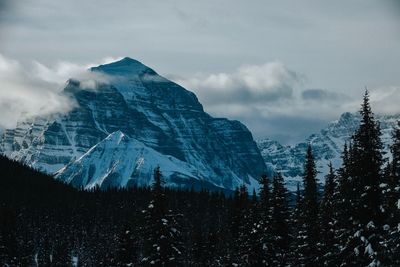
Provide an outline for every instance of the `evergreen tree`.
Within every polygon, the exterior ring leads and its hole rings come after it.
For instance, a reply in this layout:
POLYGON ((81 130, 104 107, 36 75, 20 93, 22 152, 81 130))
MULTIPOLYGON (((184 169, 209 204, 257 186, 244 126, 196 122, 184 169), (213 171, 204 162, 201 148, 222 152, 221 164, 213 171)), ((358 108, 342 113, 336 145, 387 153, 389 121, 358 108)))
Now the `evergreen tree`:
POLYGON ((302 239, 299 234, 302 230, 301 220, 302 200, 302 196, 300 188, 300 182, 298 182, 296 191, 295 196, 295 202, 294 206, 291 211, 290 220, 290 247, 289 262, 291 266, 300 266, 302 259, 299 258, 299 255, 302 254, 302 248, 299 247, 302 245, 302 239))
POLYGON ((269 216, 270 208, 270 203, 269 205, 270 199, 270 195, 269 180, 267 176, 266 174, 262 175, 259 184, 260 182, 260 202, 261 212, 265 220, 269 216))
MULTIPOLYGON (((391 202, 393 206, 392 205, 393 213, 393 227, 400 223, 400 120, 398 123, 398 127, 394 130, 393 135, 393 143, 391 148, 392 156, 393 156, 392 167, 390 187, 393 194, 392 195, 393 201, 391 202)), ((399 229, 400 232, 400 226, 399 229)))
POLYGON ((145 244, 145 250, 144 254, 145 256, 142 260, 142 264, 148 266, 181 266, 183 265, 181 257, 183 256, 181 245, 179 238, 180 233, 176 224, 175 218, 170 214, 172 213, 167 214, 166 199, 163 187, 162 176, 159 166, 154 170, 154 181, 152 187, 152 200, 148 206, 148 208, 145 213, 146 219, 145 244))
POLYGON ((240 217, 238 218, 239 222, 238 233, 238 237, 236 241, 238 257, 236 263, 240 266, 255 266, 260 264, 261 248, 257 243, 257 239, 259 236, 257 225, 256 200, 254 203, 254 196, 250 202, 248 191, 246 186, 242 185, 239 189, 239 199, 235 201, 238 206, 240 217))
POLYGON ((386 243, 385 241, 386 249, 385 254, 387 262, 389 262, 391 266, 400 266, 400 122, 398 122, 398 127, 394 129, 393 136, 393 143, 391 147, 392 157, 392 161, 385 170, 385 175, 388 185, 386 197, 387 210, 386 217, 388 225, 384 225, 388 230, 386 234, 386 243))
POLYGON ((394 177, 396 177, 396 183, 399 184, 400 182, 400 121, 396 124, 398 124, 397 128, 394 129, 393 136, 393 143, 391 147, 391 150, 393 158, 392 164, 394 177))
POLYGON ((400 122, 399 120, 397 128, 394 129, 392 139, 393 139, 393 143, 391 147, 392 159, 392 163, 389 165, 387 174, 388 178, 387 180, 389 193, 388 198, 388 204, 389 214, 388 216, 390 219, 388 223, 393 227, 397 227, 397 224, 400 223, 400 122))
POLYGON ((263 265, 268 266, 272 265, 274 261, 276 261, 275 257, 276 255, 272 233, 271 223, 272 219, 271 195, 270 184, 268 177, 266 175, 262 175, 260 181, 260 190, 259 194, 260 196, 260 200, 258 206, 259 220, 257 226, 259 234, 258 241, 257 240, 258 247, 262 250, 261 254, 260 259, 263 265))
POLYGON ((273 187, 271 199, 271 233, 273 242, 274 252, 274 260, 273 265, 278 266, 286 266, 288 261, 289 239, 289 218, 287 198, 287 193, 282 175, 279 173, 274 176, 273 181, 273 187))
POLYGON ((336 188, 336 176, 333 169, 332 163, 330 161, 329 166, 329 173, 326 175, 325 180, 324 194, 320 209, 320 218, 321 240, 321 246, 322 259, 321 261, 324 266, 332 266, 336 265, 336 258, 338 246, 336 242, 337 217, 336 208, 335 196, 336 188))
POLYGON ((338 171, 338 187, 336 191, 335 198, 336 207, 338 210, 338 225, 340 229, 343 229, 343 233, 348 226, 349 226, 351 213, 352 187, 350 173, 351 165, 348 147, 346 142, 344 148, 342 155, 342 167, 338 171))
POLYGON ((352 146, 349 152, 348 169, 350 180, 350 189, 351 187, 350 200, 351 220, 348 227, 350 229, 344 246, 342 259, 346 264, 358 266, 376 266, 382 263, 382 244, 384 243, 382 230, 383 218, 383 204, 382 193, 380 186, 382 179, 382 173, 381 171, 383 162, 382 149, 382 143, 380 137, 380 130, 379 123, 375 121, 369 101, 369 94, 366 90, 363 100, 362 106, 360 111, 361 117, 360 126, 352 138, 352 146))
POLYGON ((301 227, 298 236, 299 255, 298 256, 300 263, 306 266, 314 266, 317 264, 319 257, 319 243, 318 196, 316 178, 317 171, 311 146, 309 144, 306 155, 303 180, 304 188, 304 193, 300 213, 300 223, 301 227))
POLYGON ((359 221, 361 224, 365 225, 372 221, 375 224, 379 224, 382 222, 380 205, 381 203, 381 196, 379 188, 381 177, 381 170, 383 162, 382 147, 380 128, 379 124, 374 118, 369 101, 369 94, 366 90, 363 100, 363 103, 360 111, 361 117, 361 122, 359 128, 353 137, 353 150, 352 152, 354 160, 353 167, 354 172, 353 176, 355 188, 359 195, 357 206, 355 213, 355 219, 359 221))
POLYGON ((119 245, 117 252, 115 263, 116 266, 133 266, 136 264, 137 260, 136 255, 137 253, 136 244, 133 233, 131 229, 131 226, 129 224, 124 227, 123 226, 123 231, 120 233, 118 241, 119 245))
MULTIPOLYGON (((353 252, 349 251, 349 249, 347 245, 349 241, 349 236, 353 233, 351 204, 352 196, 352 192, 350 172, 351 166, 349 150, 347 143, 345 143, 341 158, 342 158, 342 166, 338 169, 337 182, 337 186, 335 191, 334 189, 334 201, 335 217, 337 221, 334 234, 334 243, 337 244, 338 254, 331 255, 335 257, 336 265, 340 265, 344 258, 348 258, 353 252)), ((332 258, 329 257, 328 263, 329 263, 332 258)), ((350 143, 350 149, 352 146, 350 143)))

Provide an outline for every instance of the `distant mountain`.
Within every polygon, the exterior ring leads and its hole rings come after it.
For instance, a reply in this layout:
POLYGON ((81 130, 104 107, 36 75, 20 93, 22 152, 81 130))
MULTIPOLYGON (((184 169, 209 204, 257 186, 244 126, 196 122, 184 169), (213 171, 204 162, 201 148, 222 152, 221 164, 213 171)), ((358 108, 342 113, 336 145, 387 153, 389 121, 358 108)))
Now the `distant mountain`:
POLYGON ((50 174, 56 173, 57 178, 79 187, 91 188, 95 186, 106 187, 110 186, 149 185, 152 181, 152 169, 159 164, 168 186, 179 187, 205 187, 231 190, 243 183, 250 187, 256 187, 258 177, 267 169, 249 130, 241 122, 220 118, 214 118, 207 114, 193 93, 157 74, 154 70, 131 58, 125 58, 116 62, 92 68, 91 71, 105 76, 105 82, 96 82, 94 88, 84 81, 70 79, 62 93, 78 103, 69 113, 22 119, 15 129, 5 129, 0 142, 0 151, 7 156, 50 174))
MULTIPOLYGON (((323 129, 318 133, 310 135, 305 141, 291 146, 285 146, 276 141, 265 139, 257 141, 258 146, 270 172, 276 171, 280 171, 285 178, 286 184, 291 191, 296 191, 297 183, 302 181, 304 158, 308 144, 311 144, 316 161, 318 172, 318 179, 320 184, 324 184, 324 176, 327 174, 329 161, 336 168, 340 167, 341 163, 341 155, 345 142, 349 141, 352 135, 357 129, 360 123, 361 116, 357 113, 343 113, 339 119, 329 124, 327 128, 323 129)), ((388 154, 391 141, 391 133, 396 125, 397 121, 400 120, 400 115, 375 115, 380 122, 382 133, 382 139, 385 146, 385 150, 388 154)))

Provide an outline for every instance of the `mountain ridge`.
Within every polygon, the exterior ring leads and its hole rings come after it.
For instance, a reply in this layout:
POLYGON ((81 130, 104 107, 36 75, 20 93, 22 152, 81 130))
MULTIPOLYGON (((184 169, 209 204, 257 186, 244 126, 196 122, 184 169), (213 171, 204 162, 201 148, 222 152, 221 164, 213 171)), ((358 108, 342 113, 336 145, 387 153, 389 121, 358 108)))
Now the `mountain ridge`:
MULTIPOLYGON (((257 140, 257 144, 265 161, 270 173, 277 171, 281 172, 290 191, 295 191, 299 182, 302 186, 302 181, 304 158, 308 144, 312 146, 318 172, 317 176, 319 185, 324 185, 324 177, 328 172, 328 165, 330 161, 336 169, 340 167, 341 163, 341 155, 345 143, 350 141, 351 137, 357 129, 360 123, 361 118, 359 113, 344 112, 338 119, 328 124, 326 128, 321 129, 318 133, 311 134, 305 141, 289 146, 285 146, 276 141, 269 139, 265 139, 257 140)), ((390 156, 391 133, 400 119, 400 114, 392 115, 375 114, 375 118, 380 122, 384 147, 384 151, 387 156, 390 156)))
MULTIPOLYGON (((104 140, 111 134, 120 131, 130 139, 140 142, 149 150, 151 149, 166 157, 170 156, 189 165, 188 169, 195 168, 199 174, 189 178, 196 182, 200 180, 217 188, 232 190, 243 183, 252 188, 258 187, 257 178, 267 169, 249 129, 239 122, 221 118, 214 118, 205 112, 195 94, 159 75, 154 71, 138 61, 126 57, 120 61, 91 68, 95 73, 104 74, 105 79, 94 83, 95 89, 83 80, 69 79, 63 91, 78 104, 70 111, 65 114, 57 114, 20 120, 16 128, 6 130, 0 141, 0 151, 9 157, 18 160, 47 173, 54 173, 68 181, 59 171, 66 166, 79 166, 78 162, 85 153, 104 140)), ((147 185, 152 182, 147 178, 147 185)))

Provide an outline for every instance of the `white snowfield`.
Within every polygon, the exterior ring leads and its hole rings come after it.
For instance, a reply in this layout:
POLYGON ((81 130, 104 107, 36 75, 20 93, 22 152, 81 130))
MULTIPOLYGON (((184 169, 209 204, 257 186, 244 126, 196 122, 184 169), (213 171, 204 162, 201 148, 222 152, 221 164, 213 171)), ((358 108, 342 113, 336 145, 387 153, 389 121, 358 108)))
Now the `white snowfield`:
MULTIPOLYGON (((171 156, 164 155, 147 146, 140 141, 130 138, 120 131, 116 131, 96 145, 74 162, 68 165, 57 172, 56 177, 74 185, 82 186, 86 189, 107 185, 115 187, 126 187, 129 182, 138 186, 147 186, 152 179, 154 169, 159 165, 164 176, 169 178, 176 176, 184 179, 187 178, 197 179, 197 170, 192 166, 171 156)), ((169 186, 173 184, 173 181, 168 181, 169 186)))

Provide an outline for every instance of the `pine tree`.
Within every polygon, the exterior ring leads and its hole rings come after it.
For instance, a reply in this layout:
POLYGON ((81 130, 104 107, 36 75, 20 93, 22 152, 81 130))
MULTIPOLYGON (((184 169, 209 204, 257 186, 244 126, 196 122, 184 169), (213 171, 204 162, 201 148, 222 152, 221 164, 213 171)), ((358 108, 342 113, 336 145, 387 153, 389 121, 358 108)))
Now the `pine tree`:
POLYGON ((382 232, 383 215, 382 208, 383 201, 380 186, 382 179, 382 173, 381 171, 383 162, 382 149, 382 143, 380 137, 380 130, 379 123, 375 121, 369 101, 369 95, 367 90, 363 99, 363 103, 360 111, 361 117, 361 122, 358 129, 352 138, 352 146, 349 152, 349 172, 351 193, 350 194, 350 200, 351 220, 349 225, 350 232, 343 250, 344 254, 343 259, 345 263, 360 266, 364 266, 368 265, 375 266, 382 263, 382 245, 383 241, 382 232))
POLYGON ((379 187, 381 176, 381 170, 383 162, 381 136, 379 123, 375 121, 369 101, 369 94, 366 90, 364 97, 362 107, 360 111, 361 117, 361 122, 359 128, 353 137, 353 156, 355 160, 354 165, 354 181, 357 192, 361 193, 355 214, 356 220, 365 225, 372 221, 376 224, 380 224, 382 222, 380 205, 381 201, 381 196, 379 187))
POLYGON ((295 197, 295 206, 291 209, 290 222, 290 249, 289 259, 290 266, 300 266, 303 260, 298 257, 302 254, 302 248, 299 247, 302 245, 302 239, 300 233, 302 230, 301 220, 302 200, 302 196, 300 188, 300 182, 298 182, 295 197))
POLYGON ((135 265, 137 261, 136 254, 137 253, 136 248, 136 244, 132 230, 130 225, 129 224, 124 227, 123 227, 122 231, 119 235, 118 240, 119 246, 117 250, 117 253, 115 263, 116 266, 133 266, 135 265))
POLYGON ((324 266, 334 266, 336 262, 336 255, 338 247, 336 240, 337 218, 335 197, 336 187, 336 178, 331 161, 328 166, 329 168, 329 173, 326 175, 325 180, 324 194, 320 209, 320 222, 322 250, 322 258, 321 262, 322 262, 324 266))
POLYGON ((261 211, 264 217, 267 217, 270 211, 270 206, 269 201, 270 203, 270 197, 269 180, 267 176, 266 175, 262 175, 260 181, 260 195, 261 211))
POLYGON ((353 229, 352 206, 352 202, 354 193, 352 187, 351 176, 351 160, 349 151, 353 148, 350 143, 350 150, 345 142, 342 154, 342 166, 338 170, 337 183, 337 187, 334 193, 334 208, 337 221, 335 229, 334 241, 338 246, 339 254, 333 255, 336 259, 336 265, 340 265, 340 262, 346 262, 349 257, 354 253, 348 245, 350 236, 354 233, 353 229))
POLYGON ((386 215, 388 226, 387 225, 388 230, 386 234, 386 243, 385 241, 386 249, 386 258, 387 262, 390 262, 391 266, 400 266, 400 122, 398 122, 398 127, 394 129, 393 136, 393 143, 391 147, 392 157, 392 161, 386 169, 385 174, 386 180, 388 184, 388 187, 386 196, 386 200, 388 212, 387 211, 386 215))
POLYGON ((254 194, 250 201, 249 196, 246 186, 242 185, 239 189, 239 200, 235 202, 238 203, 240 211, 239 228, 239 232, 238 239, 235 241, 238 245, 238 262, 239 266, 261 266, 263 257, 263 247, 258 241, 262 236, 263 233, 261 228, 258 224, 259 220, 257 209, 257 200, 254 194))
POLYGON ((268 178, 266 175, 262 175, 260 181, 260 190, 259 194, 260 196, 260 200, 258 206, 259 220, 257 226, 260 234, 257 242, 258 246, 262 250, 261 255, 261 261, 263 265, 268 266, 272 265, 274 261, 276 261, 275 257, 276 255, 272 233, 271 222, 272 218, 271 198, 270 183, 268 178))
POLYGON ((388 222, 393 227, 397 227, 397 224, 400 223, 400 122, 399 120, 397 128, 394 129, 392 137, 393 141, 391 148, 392 157, 393 159, 388 171, 389 178, 387 182, 388 182, 390 193, 388 203, 390 214, 391 221, 388 222))
POLYGON ((392 204, 395 205, 391 208, 393 208, 393 221, 394 227, 396 224, 400 224, 400 120, 398 123, 398 127, 394 130, 393 135, 393 144, 391 148, 392 156, 393 156, 391 177, 392 177, 390 186, 393 193, 393 200, 392 204))
POLYGON ((352 186, 350 174, 351 172, 351 165, 348 147, 346 142, 344 148, 342 155, 342 167, 338 171, 338 185, 335 196, 336 207, 338 208, 338 224, 339 228, 343 230, 342 233, 349 226, 351 214, 352 214, 351 209, 352 202, 351 204, 352 196, 352 186))
POLYGON ((288 253, 289 245, 289 218, 287 198, 287 193, 282 175, 278 172, 273 179, 273 187, 271 199, 271 233, 273 242, 274 252, 274 260, 273 265, 278 266, 286 266, 287 264, 288 253))
POLYGON ((152 187, 152 200, 148 206, 148 208, 145 212, 146 219, 145 244, 145 250, 144 254, 145 256, 142 260, 142 264, 148 266, 182 266, 183 264, 181 258, 183 254, 181 244, 179 239, 180 233, 178 229, 177 223, 171 212, 167 212, 165 192, 163 186, 162 175, 159 167, 157 167, 154 172, 154 181, 152 187))
POLYGON ((394 130, 393 135, 393 143, 391 147, 391 150, 393 158, 392 164, 393 166, 393 171, 395 178, 396 176, 397 183, 400 183, 400 137, 400 121, 396 124, 398 124, 397 128, 394 130))
POLYGON ((317 171, 311 146, 310 144, 307 150, 305 162, 303 182, 304 184, 304 196, 302 202, 300 213, 300 220, 301 228, 298 235, 299 249, 299 253, 298 257, 301 263, 306 266, 313 266, 318 263, 319 255, 319 230, 318 219, 319 215, 318 208, 318 196, 316 178, 317 171))

